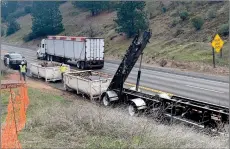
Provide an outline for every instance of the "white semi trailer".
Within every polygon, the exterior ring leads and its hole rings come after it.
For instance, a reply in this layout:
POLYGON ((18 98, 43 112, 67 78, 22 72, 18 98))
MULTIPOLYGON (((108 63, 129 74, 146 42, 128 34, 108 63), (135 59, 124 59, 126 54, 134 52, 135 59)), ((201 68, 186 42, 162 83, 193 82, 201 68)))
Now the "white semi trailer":
POLYGON ((76 66, 80 69, 95 68, 103 68, 104 64, 104 38, 98 38, 82 37, 60 36, 49 36, 45 39, 42 39, 41 42, 37 51, 37 58, 40 59, 44 59, 48 61, 54 61, 67 63, 65 62, 69 61, 74 61, 76 62, 76 66))

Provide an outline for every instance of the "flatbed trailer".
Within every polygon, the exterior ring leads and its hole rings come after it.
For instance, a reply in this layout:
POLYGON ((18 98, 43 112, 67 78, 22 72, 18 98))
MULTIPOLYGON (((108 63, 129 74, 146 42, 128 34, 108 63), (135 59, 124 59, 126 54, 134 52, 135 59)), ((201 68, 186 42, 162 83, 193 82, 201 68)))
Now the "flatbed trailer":
POLYGON ((200 101, 181 96, 169 95, 165 93, 158 94, 152 95, 145 93, 140 92, 138 88, 141 73, 140 68, 138 72, 137 79, 136 90, 123 88, 124 83, 131 71, 139 57, 139 56, 143 54, 143 51, 149 41, 151 37, 151 31, 147 31, 149 32, 144 32, 143 36, 142 41, 138 41, 140 35, 138 35, 133 39, 132 43, 127 51, 112 80, 109 85, 107 90, 102 94, 101 99, 101 103, 105 106, 109 106, 114 105, 117 103, 124 103, 128 105, 128 111, 131 116, 136 116, 142 113, 150 114, 154 115, 158 118, 162 119, 167 118, 178 120, 186 123, 198 126, 202 128, 211 128, 211 129, 219 132, 226 131, 226 127, 229 123, 229 108, 222 106, 200 101))

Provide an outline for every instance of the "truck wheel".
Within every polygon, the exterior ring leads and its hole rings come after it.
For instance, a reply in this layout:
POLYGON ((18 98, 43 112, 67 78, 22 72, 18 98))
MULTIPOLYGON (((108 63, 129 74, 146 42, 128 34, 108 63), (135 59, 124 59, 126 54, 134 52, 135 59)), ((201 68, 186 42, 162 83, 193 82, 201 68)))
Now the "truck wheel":
POLYGON ((48 62, 49 60, 49 55, 46 55, 46 58, 48 62))
POLYGON ((85 68, 85 63, 83 62, 81 62, 80 66, 83 71, 85 68))
POLYGON ((80 68, 80 62, 77 62, 77 65, 76 65, 79 70, 80 68))
POLYGON ((109 100, 108 96, 106 94, 102 99, 103 105, 105 106, 109 106, 111 102, 109 100))
POLYGON ((98 67, 98 69, 102 69, 104 66, 105 65, 98 67))
POLYGON ((128 107, 128 111, 130 116, 138 116, 139 114, 137 107, 133 104, 130 104, 128 107))

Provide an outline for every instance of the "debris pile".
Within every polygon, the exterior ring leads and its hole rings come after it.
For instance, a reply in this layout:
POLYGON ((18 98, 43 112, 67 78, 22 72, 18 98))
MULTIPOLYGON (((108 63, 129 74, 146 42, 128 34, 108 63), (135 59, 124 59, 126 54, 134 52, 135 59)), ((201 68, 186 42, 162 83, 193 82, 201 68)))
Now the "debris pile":
POLYGON ((85 71, 86 72, 81 72, 71 73, 71 75, 76 76, 78 76, 85 79, 90 80, 97 80, 106 79, 111 77, 111 75, 105 73, 99 72, 85 71))
POLYGON ((61 66, 61 64, 53 62, 42 62, 38 64, 41 65, 43 67, 50 67, 61 66))

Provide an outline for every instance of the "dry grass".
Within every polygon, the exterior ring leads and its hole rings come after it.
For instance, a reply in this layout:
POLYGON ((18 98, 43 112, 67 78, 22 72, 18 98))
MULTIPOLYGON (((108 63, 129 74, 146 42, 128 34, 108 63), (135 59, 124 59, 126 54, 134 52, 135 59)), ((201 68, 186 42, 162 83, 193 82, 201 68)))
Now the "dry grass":
POLYGON ((228 148, 228 136, 211 137, 201 133, 197 133, 191 128, 179 125, 166 126, 155 122, 153 120, 141 117, 132 117, 128 116, 126 111, 121 109, 113 109, 101 107, 95 105, 77 97, 66 95, 63 97, 55 93, 52 94, 48 91, 46 92, 31 88, 29 89, 30 105, 28 111, 28 118, 26 128, 20 133, 20 138, 23 148, 104 148, 228 148))

